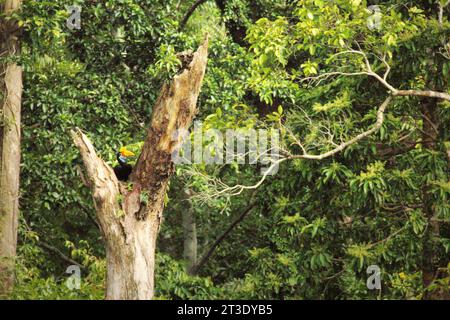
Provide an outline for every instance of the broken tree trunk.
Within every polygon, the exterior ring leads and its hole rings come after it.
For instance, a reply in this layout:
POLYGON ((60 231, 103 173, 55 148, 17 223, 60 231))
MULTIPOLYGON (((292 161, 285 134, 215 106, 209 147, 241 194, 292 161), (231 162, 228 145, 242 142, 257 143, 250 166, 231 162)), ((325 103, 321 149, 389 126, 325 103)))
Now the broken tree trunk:
POLYGON ((98 157, 93 146, 87 137, 78 129, 72 132, 73 139, 81 154, 84 163, 88 185, 91 187, 96 211, 106 245, 107 272, 106 299, 151 299, 154 294, 154 272, 156 239, 160 227, 166 190, 173 169, 172 154, 180 144, 182 136, 177 134, 178 130, 182 131, 188 129, 197 111, 196 105, 207 63, 208 37, 195 53, 185 54, 181 73, 175 76, 170 84, 164 84, 153 110, 152 119, 142 151, 127 184, 119 183, 111 167, 98 157))
MULTIPOLYGON (((14 280, 14 262, 16 254, 18 217, 19 213, 19 184, 20 162, 20 132, 22 81, 22 71, 21 67, 10 61, 0 65, 0 297, 8 294, 12 287, 14 280)), ((0 18, 0 58, 11 58, 19 54, 20 48, 17 33, 18 29, 16 21, 12 19, 0 18)), ((15 0, 6 0, 0 7, 0 12, 7 16, 20 9, 21 1, 15 0)))

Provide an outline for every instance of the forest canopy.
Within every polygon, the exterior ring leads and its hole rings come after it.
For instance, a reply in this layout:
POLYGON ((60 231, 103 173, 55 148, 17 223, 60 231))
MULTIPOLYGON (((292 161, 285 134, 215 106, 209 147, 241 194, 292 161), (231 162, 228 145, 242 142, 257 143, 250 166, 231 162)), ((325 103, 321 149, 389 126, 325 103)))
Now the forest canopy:
POLYGON ((450 1, 358 0, 188 0, 72 0, 34 1, 0 0, 0 163, 0 257, 14 261, 0 263, 0 297, 8 299, 266 299, 450 299, 450 128, 450 1), (19 178, 13 207, 7 195, 8 176, 13 170, 19 178), (235 150, 230 131, 251 151, 235 150), (13 106, 19 106, 18 119, 11 117, 13 106), (178 134, 173 140, 175 130, 184 131, 183 142, 178 134), (14 139, 14 122, 19 134, 14 139))

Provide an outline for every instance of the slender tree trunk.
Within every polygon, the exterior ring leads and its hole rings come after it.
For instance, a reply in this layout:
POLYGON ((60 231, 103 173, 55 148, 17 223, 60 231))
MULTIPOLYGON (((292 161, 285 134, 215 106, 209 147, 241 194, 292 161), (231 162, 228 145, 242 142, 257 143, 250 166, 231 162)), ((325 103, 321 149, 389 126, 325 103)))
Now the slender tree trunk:
POLYGON ((188 191, 186 191, 186 197, 184 200, 186 204, 186 209, 182 213, 182 220, 184 235, 184 240, 183 257, 187 262, 186 271, 191 274, 193 273, 193 269, 197 263, 197 237, 195 217, 195 212, 190 201, 188 197, 188 191))
MULTIPOLYGON (((438 249, 437 251, 438 245, 436 239, 438 239, 440 232, 439 224, 436 220, 436 213, 434 209, 434 200, 430 190, 430 186, 425 183, 422 189, 422 197, 423 207, 422 209, 428 222, 428 226, 425 233, 423 241, 422 270, 422 277, 424 288, 428 287, 435 278, 438 267, 439 269, 438 249)), ((438 138, 438 131, 439 125, 437 99, 426 98, 421 101, 421 107, 423 126, 423 132, 422 136, 423 144, 426 149, 432 150, 436 150, 436 142, 438 138)), ((423 297, 426 299, 433 299, 437 298, 437 293, 430 292, 423 297)))
MULTIPOLYGON (((19 196, 20 150, 20 127, 22 84, 22 69, 14 63, 9 62, 0 66, 0 296, 6 295, 12 288, 14 280, 14 260, 16 255, 17 229, 19 210, 18 200, 19 196)), ((0 20, 0 58, 9 58, 19 54, 20 48, 16 32, 18 28, 14 21, 0 20)), ((0 11, 7 15, 9 15, 20 8, 21 0, 6 0, 0 7, 0 11)))
POLYGON ((153 110, 152 119, 142 151, 130 177, 130 181, 125 184, 119 183, 111 167, 98 157, 93 146, 87 137, 78 129, 72 132, 73 139, 81 154, 84 164, 88 183, 92 190, 95 207, 103 236, 106 243, 107 274, 106 299, 152 299, 154 294, 154 274, 156 241, 161 222, 164 205, 164 198, 169 180, 173 170, 172 154, 179 146, 183 135, 177 135, 177 130, 187 130, 197 111, 196 105, 206 67, 208 42, 207 38, 195 53, 185 54, 181 74, 175 76, 170 85, 164 84, 153 110))

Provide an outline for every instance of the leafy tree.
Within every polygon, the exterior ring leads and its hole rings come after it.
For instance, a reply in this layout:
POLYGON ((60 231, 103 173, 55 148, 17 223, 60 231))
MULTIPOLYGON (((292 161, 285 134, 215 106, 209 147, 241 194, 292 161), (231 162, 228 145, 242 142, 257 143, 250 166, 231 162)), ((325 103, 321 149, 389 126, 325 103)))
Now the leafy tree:
POLYGON ((24 43, 20 61, 24 69, 23 154, 18 281, 14 298, 103 298, 104 282, 104 254, 90 196, 80 181, 77 169, 80 163, 67 131, 77 126, 87 131, 101 157, 114 166, 116 150, 123 145, 138 144, 144 140, 142 125, 148 122, 159 88, 177 73, 180 63, 175 53, 198 46, 206 29, 211 35, 208 66, 198 104, 204 129, 278 129, 283 140, 278 174, 262 178, 259 166, 246 164, 214 165, 199 164, 177 166, 176 176, 171 179, 157 252, 155 298, 170 299, 210 298, 261 299, 440 299, 448 297, 450 236, 448 199, 449 139, 449 8, 444 1, 431 0, 416 2, 399 0, 377 1, 352 0, 244 1, 204 1, 196 6, 182 27, 181 22, 198 1, 114 0, 100 2, 78 1, 82 8, 82 29, 70 31, 65 25, 67 14, 65 7, 74 1, 25 2, 21 15, 24 43), (182 215, 186 208, 185 189, 191 196, 189 200, 195 214, 199 261, 212 251, 195 275, 188 275, 183 257, 182 215), (69 262, 48 248, 48 244, 84 267, 82 289, 74 292, 67 290, 64 271, 69 262), (370 264, 381 267, 382 290, 368 290, 366 283, 370 264), (376 11, 366 9, 376 4, 382 19, 378 23, 376 11), (238 220, 248 206, 251 210, 238 220))

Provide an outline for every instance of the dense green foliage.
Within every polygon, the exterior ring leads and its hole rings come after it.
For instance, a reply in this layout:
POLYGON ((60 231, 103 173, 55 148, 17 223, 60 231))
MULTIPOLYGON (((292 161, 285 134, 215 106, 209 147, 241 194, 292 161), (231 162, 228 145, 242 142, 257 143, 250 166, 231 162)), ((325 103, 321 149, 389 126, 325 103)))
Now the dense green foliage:
MULTIPOLYGON (((182 31, 178 25, 193 1, 125 0, 89 1, 60 0, 56 1, 26 1, 19 17, 23 30, 21 63, 24 67, 23 136, 23 168, 21 174, 21 212, 17 285, 12 298, 29 299, 102 299, 104 294, 104 250, 88 188, 84 187, 78 174, 79 156, 67 132, 76 126, 88 133, 102 157, 114 165, 117 148, 142 141, 160 86, 177 72, 179 62, 174 53, 196 48, 206 31, 211 35, 208 68, 198 105, 205 128, 280 128, 283 146, 295 155, 302 152, 292 133, 310 154, 324 153, 373 126, 378 107, 390 93, 378 80, 366 75, 323 75, 330 72, 355 73, 365 68, 364 56, 346 51, 364 51, 374 71, 383 76, 389 66, 388 82, 396 88, 450 92, 450 35, 449 8, 445 9, 442 25, 438 21, 438 1, 412 1, 312 0, 286 1, 208 1, 197 9, 182 31), (70 290, 65 286, 67 261, 44 247, 48 243, 84 266, 81 290, 70 290), (64 6, 76 3, 82 6, 82 29, 70 31, 65 24, 68 15, 64 6), (379 29, 369 28, 367 22, 372 13, 365 9, 371 4, 379 4, 383 22, 379 29)), ((431 266, 436 277, 427 291, 448 289, 450 278, 449 138, 450 102, 413 97, 396 97, 385 113, 385 121, 379 131, 334 156, 319 161, 300 159, 283 162, 278 173, 267 178, 257 189, 245 190, 237 195, 217 195, 210 179, 219 179, 228 185, 254 185, 261 178, 258 165, 180 165, 171 183, 163 226, 159 237, 156 274, 156 297, 162 299, 250 298, 255 299, 419 299, 426 293, 422 278, 431 266), (185 188, 197 195, 190 199, 196 218, 200 254, 206 251, 211 244, 250 203, 256 205, 219 246, 197 276, 187 275, 182 257, 183 233, 181 223, 185 188), (377 264, 382 270, 382 290, 368 290, 366 267, 377 264), (440 232, 432 231, 437 222, 440 232)))

